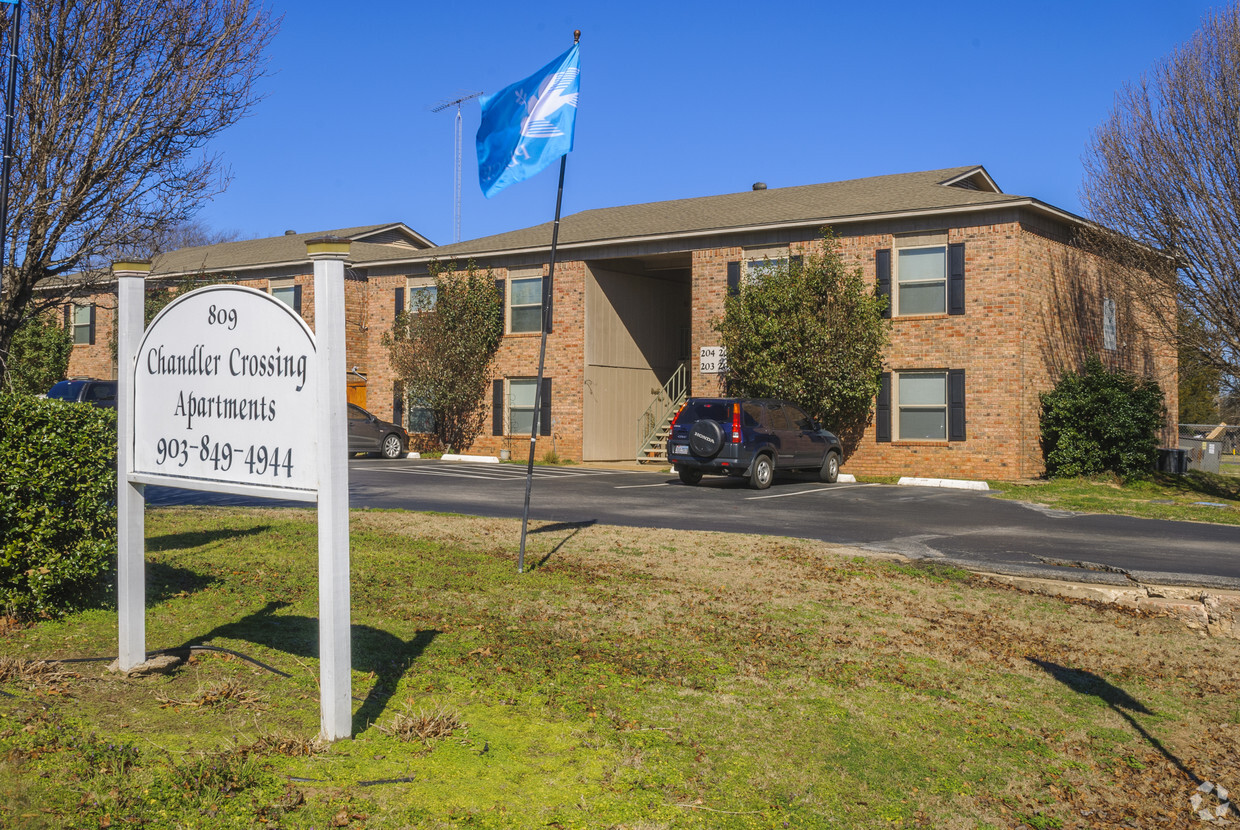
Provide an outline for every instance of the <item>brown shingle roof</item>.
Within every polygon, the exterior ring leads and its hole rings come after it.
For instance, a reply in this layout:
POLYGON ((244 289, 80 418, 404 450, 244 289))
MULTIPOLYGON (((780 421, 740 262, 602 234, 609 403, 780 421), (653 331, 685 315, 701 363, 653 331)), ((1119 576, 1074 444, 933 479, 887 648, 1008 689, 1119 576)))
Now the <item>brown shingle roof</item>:
MULTIPOLYGON (((836 182, 589 210, 562 218, 559 235, 560 245, 600 243, 646 237, 688 235, 785 225, 824 225, 843 220, 888 214, 986 206, 1029 201, 1026 197, 1005 194, 998 190, 981 166, 971 166, 873 177, 836 182), (982 190, 943 184, 961 179, 980 184, 982 190)), ((552 222, 533 227, 439 247, 403 257, 395 250, 384 255, 387 260, 407 259, 412 260, 444 259, 550 246, 552 222)))
POLYGON ((157 277, 204 272, 217 273, 275 266, 286 263, 303 263, 307 261, 306 242, 317 237, 332 236, 353 240, 363 240, 386 230, 394 230, 407 239, 412 247, 374 244, 363 241, 354 241, 350 247, 353 260, 365 258, 390 258, 395 254, 405 257, 415 256, 418 249, 430 246, 430 242, 399 222, 332 230, 294 234, 181 249, 159 255, 153 259, 152 276, 157 277))

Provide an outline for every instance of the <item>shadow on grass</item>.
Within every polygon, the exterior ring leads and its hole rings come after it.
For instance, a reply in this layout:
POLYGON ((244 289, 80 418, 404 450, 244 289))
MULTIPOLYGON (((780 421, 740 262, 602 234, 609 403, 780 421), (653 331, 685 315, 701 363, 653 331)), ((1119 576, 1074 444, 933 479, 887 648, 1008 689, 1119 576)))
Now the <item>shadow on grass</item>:
POLYGON ((570 540, 582 530, 597 524, 596 520, 588 520, 581 522, 565 522, 549 524, 532 530, 531 533, 553 533, 568 530, 572 531, 555 545, 542 559, 532 566, 531 570, 541 567, 570 540))
POLYGON ((1191 780, 1199 785, 1204 780, 1187 768, 1181 760, 1167 749, 1160 741, 1145 730, 1130 713, 1150 715, 1154 713, 1122 689, 1089 671, 1069 668, 1052 662, 1031 658, 1026 658, 1032 663, 1040 667, 1055 679, 1080 694, 1098 698, 1129 723, 1145 740, 1191 780))
MULTIPOLYGON (((366 625, 355 624, 351 626, 352 668, 357 671, 374 674, 375 680, 357 712, 353 715, 353 731, 357 733, 365 729, 382 715, 404 675, 439 633, 436 629, 420 631, 407 641, 388 632, 366 625)), ((277 612, 291 603, 274 601, 241 619, 217 626, 210 631, 185 643, 182 648, 206 644, 218 637, 245 641, 303 658, 319 659, 318 639, 319 618, 299 615, 278 616, 277 612)))
POLYGON ((145 543, 147 552, 156 552, 196 548, 218 540, 231 540, 251 536, 260 535, 269 531, 271 526, 261 525, 242 529, 224 528, 213 530, 173 533, 164 534, 147 538, 145 543))

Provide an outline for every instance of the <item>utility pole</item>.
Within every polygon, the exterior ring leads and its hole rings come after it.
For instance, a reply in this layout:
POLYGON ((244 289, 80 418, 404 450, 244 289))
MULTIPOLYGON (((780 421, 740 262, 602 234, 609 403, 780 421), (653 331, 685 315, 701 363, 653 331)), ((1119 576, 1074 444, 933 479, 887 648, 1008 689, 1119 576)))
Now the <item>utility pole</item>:
POLYGON ((5 111, 5 124, 3 138, 3 157, 0 163, 0 295, 3 288, 3 272, 6 259, 5 253, 8 225, 8 207, 11 172, 15 101, 16 97, 16 78, 18 70, 18 49, 21 15, 21 2, 17 0, 12 11, 9 15, 9 62, 5 111))
POLYGON ((454 181, 454 242, 460 242, 461 226, 461 178, 462 156, 462 115, 461 106, 463 102, 476 98, 484 94, 483 92, 475 92, 463 96, 451 101, 444 102, 432 108, 431 112, 438 112, 453 106, 456 106, 455 129, 455 158, 454 181))

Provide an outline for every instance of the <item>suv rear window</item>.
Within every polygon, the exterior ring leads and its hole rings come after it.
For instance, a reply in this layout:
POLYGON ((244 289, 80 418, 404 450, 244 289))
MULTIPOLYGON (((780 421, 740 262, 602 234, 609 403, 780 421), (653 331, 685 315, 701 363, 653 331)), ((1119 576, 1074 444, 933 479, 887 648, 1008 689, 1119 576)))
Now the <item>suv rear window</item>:
POLYGON ((70 401, 77 401, 85 381, 62 381, 53 385, 47 394, 48 398, 70 401))
MULTIPOLYGON (((712 420, 725 424, 731 424, 733 401, 703 399, 688 401, 677 420, 678 424, 689 426, 700 420, 712 420)), ((755 427, 759 425, 760 409, 752 404, 747 403, 742 406, 744 427, 755 427)))

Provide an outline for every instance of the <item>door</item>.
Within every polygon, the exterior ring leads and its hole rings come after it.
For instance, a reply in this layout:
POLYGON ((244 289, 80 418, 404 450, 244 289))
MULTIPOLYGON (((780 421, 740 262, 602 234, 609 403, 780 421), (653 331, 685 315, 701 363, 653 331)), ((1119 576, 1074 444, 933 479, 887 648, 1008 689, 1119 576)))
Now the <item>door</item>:
POLYGON ((820 467, 826 451, 826 438, 819 432, 815 423, 805 412, 798 407, 791 405, 785 405, 785 410, 797 432, 796 466, 803 467, 820 467))
POLYGON ((359 407, 348 404, 348 452, 372 452, 379 451, 382 432, 371 415, 359 407))
POLYGON ((773 439, 773 443, 776 449, 776 467, 782 469, 796 466, 797 450, 799 439, 799 432, 792 423, 784 405, 780 403, 767 403, 766 407, 767 415, 766 421, 773 439))

